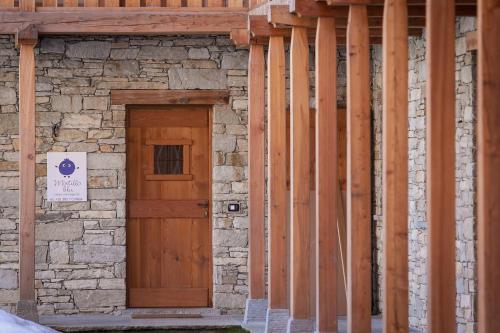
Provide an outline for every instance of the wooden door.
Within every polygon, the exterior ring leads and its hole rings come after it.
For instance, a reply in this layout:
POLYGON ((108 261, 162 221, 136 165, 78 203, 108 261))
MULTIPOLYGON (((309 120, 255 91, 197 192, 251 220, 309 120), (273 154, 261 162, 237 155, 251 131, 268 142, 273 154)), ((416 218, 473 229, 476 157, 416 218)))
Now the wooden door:
POLYGON ((203 307, 211 305, 211 202, 210 159, 211 151, 210 112, 207 106, 169 106, 154 108, 132 108, 128 110, 127 131, 127 293, 128 307, 203 307))

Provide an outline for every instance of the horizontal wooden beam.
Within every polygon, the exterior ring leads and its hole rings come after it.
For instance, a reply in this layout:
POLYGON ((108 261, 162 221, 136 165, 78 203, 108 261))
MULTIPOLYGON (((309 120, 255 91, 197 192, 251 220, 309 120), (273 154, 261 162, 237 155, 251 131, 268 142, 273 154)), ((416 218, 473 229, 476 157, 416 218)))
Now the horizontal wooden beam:
POLYGON ((227 104, 229 100, 229 91, 225 90, 111 90, 111 103, 114 105, 144 105, 177 104, 211 105, 216 104, 227 104))
POLYGON ((183 33, 187 34, 206 33, 224 33, 229 34, 232 29, 242 29, 247 27, 247 11, 242 9, 236 10, 188 10, 152 10, 146 11, 139 8, 126 7, 102 10, 98 8, 92 9, 76 8, 72 10, 63 7, 34 12, 0 11, 0 34, 15 34, 21 28, 29 24, 37 26, 39 35, 66 34, 92 34, 115 35, 150 35, 183 33))
MULTIPOLYGON (((294 13, 300 16, 322 17, 348 17, 349 6, 337 5, 339 6, 330 6, 325 2, 321 1, 299 0, 289 0, 289 9, 291 13, 294 13)), ((464 3, 457 3, 456 8, 456 16, 476 16, 476 5, 468 2, 464 3)), ((408 6, 408 17, 425 17, 426 13, 424 3, 416 3, 408 6)), ((369 17, 382 17, 384 9, 382 5, 378 4, 376 5, 367 6, 367 12, 369 17)))
POLYGON ((250 39, 250 34, 248 30, 249 29, 232 29, 230 33, 230 38, 236 46, 240 46, 249 45, 250 39))

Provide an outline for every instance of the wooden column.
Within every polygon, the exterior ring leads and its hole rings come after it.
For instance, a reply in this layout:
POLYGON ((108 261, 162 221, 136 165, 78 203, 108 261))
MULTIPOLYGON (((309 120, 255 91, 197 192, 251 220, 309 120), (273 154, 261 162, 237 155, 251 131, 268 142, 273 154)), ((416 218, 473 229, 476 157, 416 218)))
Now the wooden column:
POLYGON ((265 259, 264 212, 265 181, 264 152, 264 128, 265 92, 265 70, 264 51, 262 45, 253 44, 250 46, 249 65, 249 80, 248 89, 249 111, 249 228, 249 299, 265 299, 265 275, 264 271, 265 259))
POLYGON ((20 139, 19 176, 19 216, 20 220, 19 229, 19 283, 20 299, 17 310, 19 315, 27 319, 38 320, 36 309, 35 290, 34 284, 35 280, 35 61, 34 50, 38 37, 37 32, 33 26, 29 26, 17 33, 16 40, 17 44, 20 49, 19 66, 19 135, 20 139))
POLYGON ((370 96, 369 73, 369 39, 367 9, 365 5, 350 5, 347 32, 347 172, 347 197, 348 287, 347 311, 348 315, 348 331, 355 333, 371 332, 371 178, 370 145, 370 96))
POLYGON ((338 262, 337 239, 337 195, 339 188, 337 169, 337 117, 336 70, 337 64, 335 22, 335 18, 320 17, 317 22, 316 39, 315 65, 316 75, 316 124, 315 128, 316 154, 316 302, 316 318, 317 332, 337 332, 337 324, 336 303, 337 298, 336 281, 336 274, 338 262))
POLYGON ((480 0, 478 4, 478 108, 478 168, 477 172, 478 188, 477 206, 478 218, 478 333, 484 333, 500 332, 500 282, 500 242, 497 237, 500 233, 500 109, 500 42, 500 0, 480 0))
POLYGON ((428 332, 456 332, 455 313, 456 292, 455 283, 455 148, 455 0, 427 0, 426 7, 427 47, 427 89, 426 94, 427 136, 427 214, 429 233, 428 266, 428 332))
POLYGON ((301 27, 293 27, 291 41, 290 81, 291 111, 291 134, 290 138, 291 170, 291 259, 291 324, 296 320, 310 320, 310 287, 311 283, 310 260, 310 237, 311 231, 310 208, 310 132, 309 89, 309 50, 307 28, 301 27))
POLYGON ((286 164, 286 129, 285 60, 284 37, 272 36, 269 42, 268 61, 268 178, 269 190, 268 194, 269 216, 268 260, 269 264, 269 309, 287 309, 288 278, 287 233, 287 196, 286 175, 287 171, 286 164))
POLYGON ((384 332, 408 332, 408 96, 408 20, 406 0, 386 0, 384 9, 383 36, 383 168, 383 242, 384 246, 383 255, 383 316, 384 332))

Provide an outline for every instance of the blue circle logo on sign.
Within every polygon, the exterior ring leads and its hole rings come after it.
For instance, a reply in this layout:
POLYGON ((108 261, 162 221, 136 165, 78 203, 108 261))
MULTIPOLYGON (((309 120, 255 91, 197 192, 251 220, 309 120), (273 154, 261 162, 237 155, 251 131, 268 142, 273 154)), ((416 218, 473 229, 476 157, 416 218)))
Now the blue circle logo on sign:
POLYGON ((74 173, 74 172, 76 168, 74 162, 68 159, 64 159, 59 165, 58 168, 60 173, 64 176, 68 176, 74 173))

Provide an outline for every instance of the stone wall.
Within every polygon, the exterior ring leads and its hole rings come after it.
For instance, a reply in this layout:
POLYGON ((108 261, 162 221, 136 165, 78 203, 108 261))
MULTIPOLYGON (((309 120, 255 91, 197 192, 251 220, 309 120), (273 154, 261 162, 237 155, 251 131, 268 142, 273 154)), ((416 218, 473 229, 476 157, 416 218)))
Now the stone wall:
MULTIPOLYGON (((226 312, 241 312, 247 292, 246 262, 247 258, 247 127, 247 50, 236 50, 227 37, 203 36, 199 37, 65 37, 43 38, 36 50, 37 81, 36 90, 36 158, 37 166, 36 189, 36 288, 40 313, 116 312, 125 308, 125 221, 125 197, 126 193, 125 174, 125 105, 110 106, 110 89, 229 89, 231 96, 229 105, 215 105, 213 115, 213 204, 214 306, 226 312), (88 151, 88 201, 77 203, 51 203, 46 201, 46 155, 48 151, 88 151), (227 213, 227 202, 241 202, 242 210, 239 214, 227 213), (54 124, 60 128, 54 131, 54 124)), ((12 38, 0 36, 0 306, 12 311, 17 300, 18 236, 18 185, 17 52, 12 38)))
MULTIPOLYGON (((475 332, 476 308, 475 301, 476 295, 475 214, 475 101, 475 56, 466 50, 465 32, 475 30, 475 18, 458 18, 456 36, 456 198, 456 271, 457 295, 456 302, 457 332, 475 332)), ((426 210, 426 141, 425 106, 426 60, 425 37, 410 37, 409 42, 409 168, 409 269, 410 325, 415 328, 424 330, 426 326, 427 294, 427 235, 426 210)), ((374 153, 374 167, 375 183, 374 212, 377 223, 377 263, 381 269, 382 252, 381 243, 382 229, 382 189, 381 122, 382 102, 381 93, 382 85, 381 48, 374 48, 372 52, 373 87, 374 133, 375 144, 374 153)), ((379 270, 378 279, 381 286, 381 270, 379 270)), ((381 288, 379 294, 381 307, 381 288)))

